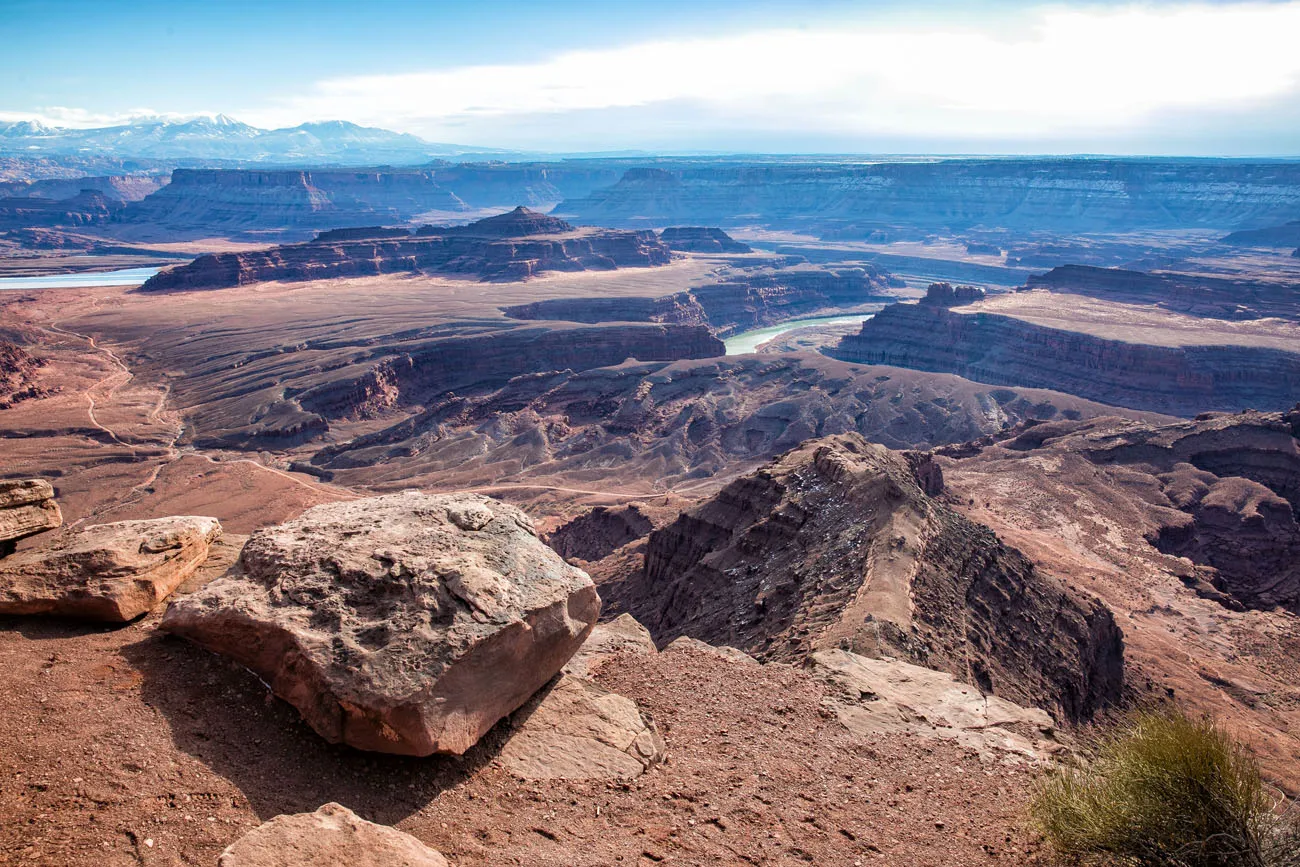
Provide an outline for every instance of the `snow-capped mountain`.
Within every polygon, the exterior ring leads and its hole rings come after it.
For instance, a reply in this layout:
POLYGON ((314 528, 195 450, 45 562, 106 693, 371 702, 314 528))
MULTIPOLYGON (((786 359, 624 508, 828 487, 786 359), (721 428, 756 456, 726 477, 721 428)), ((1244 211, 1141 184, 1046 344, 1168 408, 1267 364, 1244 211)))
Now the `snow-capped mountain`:
POLYGON ((184 120, 145 118, 117 126, 89 129, 51 127, 36 121, 0 122, 0 155, 86 155, 169 160, 196 159, 275 163, 291 163, 307 161, 358 164, 378 162, 413 162, 468 153, 483 153, 486 149, 428 142, 413 135, 337 121, 305 123, 295 127, 269 130, 257 128, 220 114, 184 120))

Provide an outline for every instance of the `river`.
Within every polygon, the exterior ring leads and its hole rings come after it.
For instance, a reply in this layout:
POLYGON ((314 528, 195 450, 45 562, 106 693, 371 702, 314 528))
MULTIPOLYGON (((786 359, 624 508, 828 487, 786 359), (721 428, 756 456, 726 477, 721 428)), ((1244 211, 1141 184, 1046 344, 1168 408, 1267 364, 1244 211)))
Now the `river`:
POLYGON ((157 267, 141 267, 120 270, 91 273, 86 272, 53 274, 42 276, 35 276, 0 278, 0 290, 30 290, 52 288, 75 288, 105 286, 139 286, 161 269, 157 267))
POLYGON ((725 339, 726 355, 736 355, 754 352, 758 346, 781 334, 799 328, 813 326, 847 324, 859 324, 873 317, 874 313, 859 313, 848 315, 828 316, 794 320, 775 325, 740 333, 725 339))

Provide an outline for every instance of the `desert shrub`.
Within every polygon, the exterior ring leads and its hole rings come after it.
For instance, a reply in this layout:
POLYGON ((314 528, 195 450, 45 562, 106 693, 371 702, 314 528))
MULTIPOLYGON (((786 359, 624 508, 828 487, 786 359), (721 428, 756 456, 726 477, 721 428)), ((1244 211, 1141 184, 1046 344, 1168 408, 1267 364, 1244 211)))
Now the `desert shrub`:
POLYGON ((1171 710, 1139 712, 1100 735, 1094 745, 1095 760, 1085 766, 1059 769, 1040 784, 1030 805, 1035 824, 1058 853, 1077 863, 1147 867, 1298 867, 1300 863, 1300 832, 1291 816, 1280 814, 1253 758, 1209 718, 1191 718, 1171 710))

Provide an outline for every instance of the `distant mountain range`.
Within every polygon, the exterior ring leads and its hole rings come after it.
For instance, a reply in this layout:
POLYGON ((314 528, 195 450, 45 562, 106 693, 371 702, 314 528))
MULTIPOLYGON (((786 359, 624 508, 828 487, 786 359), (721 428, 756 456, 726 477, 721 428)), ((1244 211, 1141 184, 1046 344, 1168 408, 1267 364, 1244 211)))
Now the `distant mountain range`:
POLYGON ((356 164, 383 162, 407 163, 472 154, 488 157, 506 151, 430 142, 413 135, 337 121, 305 123, 295 127, 269 130, 253 127, 221 114, 180 121, 160 118, 145 118, 123 125, 89 129, 51 127, 35 121, 0 122, 0 156, 104 156, 169 160, 224 160, 285 164, 302 162, 356 164))

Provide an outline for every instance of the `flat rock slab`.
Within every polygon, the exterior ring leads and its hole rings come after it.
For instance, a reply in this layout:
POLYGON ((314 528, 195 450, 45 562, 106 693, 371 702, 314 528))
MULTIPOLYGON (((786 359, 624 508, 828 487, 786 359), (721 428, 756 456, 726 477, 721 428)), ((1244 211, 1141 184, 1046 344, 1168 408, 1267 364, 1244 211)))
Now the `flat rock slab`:
POLYGON ((179 516, 89 526, 60 538, 51 548, 22 551, 0 561, 0 613, 61 615, 113 622, 127 622, 153 609, 206 560, 210 544, 221 535, 220 523, 211 517, 179 516))
POLYGON ((0 481, 0 554, 4 554, 12 542, 34 534, 59 527, 62 523, 62 515, 54 499, 54 490, 48 481, 38 479, 11 481, 0 481))
POLYGON ((448 863, 440 853, 426 846, 414 837, 390 827, 368 822, 338 803, 327 803, 313 813, 280 815, 261 825, 227 848, 218 859, 218 867, 447 867, 448 863))
POLYGON ((409 491, 370 499, 316 506, 294 521, 252 533, 234 570, 170 605, 160 627, 234 659, 258 674, 327 740, 369 750, 401 754, 464 753, 503 717, 519 708, 558 672, 584 641, 598 617, 600 602, 591 579, 538 540, 531 521, 518 508, 475 494, 432 495, 409 491))
POLYGON ((604 658, 614 653, 657 654, 657 648, 649 631, 629 614, 623 613, 610 622, 598 624, 575 654, 563 668, 564 673, 584 677, 594 672, 604 658))
POLYGON ((845 727, 858 734, 905 733, 926 737, 954 740, 988 758, 1015 756, 1037 760, 1061 751, 1064 747, 1053 740, 1054 724, 1051 716, 1041 709, 1023 707, 955 680, 951 675, 890 658, 872 659, 839 649, 815 653, 812 658, 814 672, 833 688, 826 703, 845 727))
POLYGON ((524 779, 633 779, 664 758, 666 747, 653 722, 643 714, 632 700, 608 691, 588 679, 565 674, 548 690, 537 696, 516 716, 515 731, 498 755, 507 770, 524 779))

